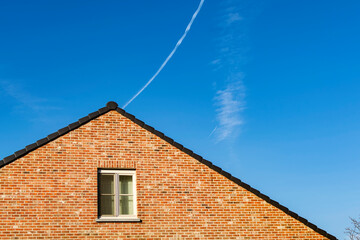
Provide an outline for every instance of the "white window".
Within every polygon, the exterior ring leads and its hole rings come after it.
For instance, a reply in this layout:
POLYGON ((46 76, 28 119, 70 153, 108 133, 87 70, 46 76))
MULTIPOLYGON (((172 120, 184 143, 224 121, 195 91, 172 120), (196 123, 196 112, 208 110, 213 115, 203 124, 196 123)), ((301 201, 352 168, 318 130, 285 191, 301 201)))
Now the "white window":
POLYGON ((99 192, 99 217, 96 221, 141 221, 137 218, 136 199, 136 174, 135 170, 114 170, 104 169, 99 171, 99 184, 98 188, 99 192))

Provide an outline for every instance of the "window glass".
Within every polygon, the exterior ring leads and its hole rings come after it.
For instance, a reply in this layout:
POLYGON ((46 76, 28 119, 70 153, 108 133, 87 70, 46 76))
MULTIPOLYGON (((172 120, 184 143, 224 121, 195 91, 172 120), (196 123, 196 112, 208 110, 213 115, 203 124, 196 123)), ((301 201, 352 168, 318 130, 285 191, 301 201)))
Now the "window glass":
POLYGON ((119 176, 119 194, 133 194, 133 187, 132 180, 132 176, 119 176))
POLYGON ((114 187, 114 175, 112 174, 102 174, 100 178, 100 214, 103 215, 109 215, 114 216, 115 214, 115 203, 114 198, 115 200, 114 187))
POLYGON ((100 193, 103 194, 114 194, 114 175, 112 174, 101 174, 100 181, 100 193))
POLYGON ((100 202, 101 202, 100 210, 100 214, 103 215, 107 215, 114 216, 115 214, 114 200, 114 196, 108 195, 102 195, 101 198, 100 202))
POLYGON ((132 215, 133 213, 133 196, 120 196, 120 214, 123 215, 132 215))

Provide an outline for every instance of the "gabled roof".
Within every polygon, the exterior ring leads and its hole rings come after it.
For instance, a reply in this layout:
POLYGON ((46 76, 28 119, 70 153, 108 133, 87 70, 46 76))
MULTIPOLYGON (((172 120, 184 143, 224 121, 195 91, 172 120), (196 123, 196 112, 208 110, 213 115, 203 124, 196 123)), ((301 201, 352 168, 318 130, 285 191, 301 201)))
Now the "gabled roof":
POLYGON ((161 132, 146 124, 134 116, 119 108, 116 102, 111 101, 106 104, 106 106, 80 119, 76 122, 72 123, 65 127, 32 144, 31 144, 9 156, 6 157, 0 161, 0 168, 5 166, 24 156, 38 148, 74 130, 96 118, 112 110, 115 110, 122 115, 138 125, 159 137, 178 149, 194 158, 225 177, 259 197, 280 210, 304 224, 318 233, 332 240, 337 240, 336 237, 319 228, 315 225, 309 222, 304 218, 293 212, 284 206, 273 200, 239 179, 233 176, 229 173, 214 165, 210 161, 206 160, 199 155, 170 138, 166 136, 161 132))

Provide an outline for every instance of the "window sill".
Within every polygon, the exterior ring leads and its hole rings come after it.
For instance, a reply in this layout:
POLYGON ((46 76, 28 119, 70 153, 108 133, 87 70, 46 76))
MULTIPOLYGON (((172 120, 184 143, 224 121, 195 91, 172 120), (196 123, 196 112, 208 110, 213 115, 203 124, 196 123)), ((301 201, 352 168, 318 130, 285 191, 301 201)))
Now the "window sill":
POLYGON ((100 218, 96 219, 96 222, 141 222, 141 219, 137 218, 100 218))

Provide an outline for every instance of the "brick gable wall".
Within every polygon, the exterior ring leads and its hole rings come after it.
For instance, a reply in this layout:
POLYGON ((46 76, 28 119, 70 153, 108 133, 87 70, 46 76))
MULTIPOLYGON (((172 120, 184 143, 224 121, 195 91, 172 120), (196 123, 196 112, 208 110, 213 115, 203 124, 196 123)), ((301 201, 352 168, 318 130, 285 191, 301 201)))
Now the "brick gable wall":
POLYGON ((111 111, 103 115, 36 150, 0 169, 0 239, 54 239, 58 238, 99 239, 328 239, 305 225, 186 154, 153 134, 142 128, 115 111, 111 111), (131 222, 99 223, 95 221, 97 217, 97 168, 135 168, 137 177, 137 200, 138 216, 143 222, 131 222))

